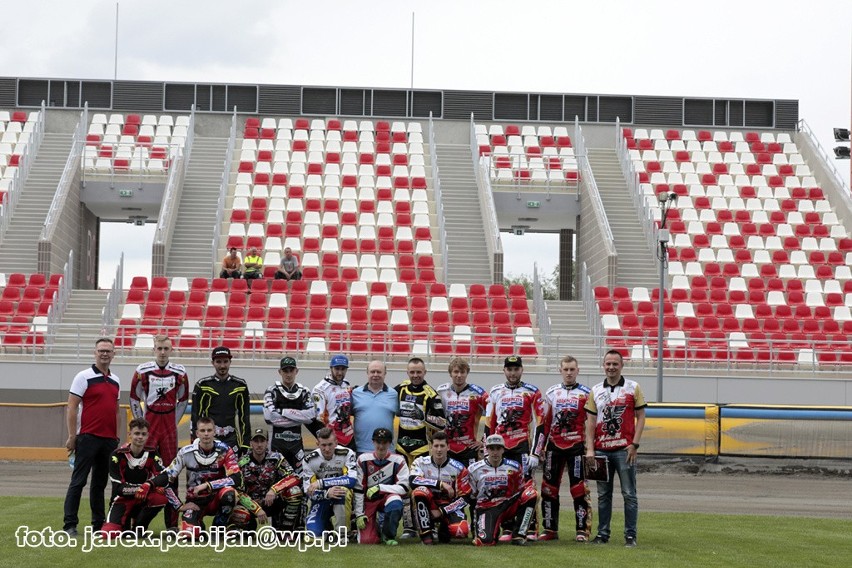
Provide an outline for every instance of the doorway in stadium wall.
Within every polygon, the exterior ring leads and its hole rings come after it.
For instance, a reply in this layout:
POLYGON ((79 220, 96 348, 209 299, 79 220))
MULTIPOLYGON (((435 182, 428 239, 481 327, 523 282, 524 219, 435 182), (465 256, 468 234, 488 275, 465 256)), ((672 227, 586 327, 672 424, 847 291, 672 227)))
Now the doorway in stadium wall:
POLYGON ((123 284, 125 289, 129 288, 133 276, 144 276, 151 280, 151 267, 152 245, 157 223, 150 222, 139 225, 129 222, 110 222, 102 221, 99 225, 98 270, 98 288, 108 288, 112 285, 121 254, 124 254, 123 284))
POLYGON ((504 281, 511 283, 521 283, 527 288, 528 296, 531 296, 534 266, 538 269, 539 277, 546 294, 548 300, 558 298, 559 237, 559 233, 531 232, 525 232, 522 236, 509 231, 501 232, 501 237, 504 259, 504 281))

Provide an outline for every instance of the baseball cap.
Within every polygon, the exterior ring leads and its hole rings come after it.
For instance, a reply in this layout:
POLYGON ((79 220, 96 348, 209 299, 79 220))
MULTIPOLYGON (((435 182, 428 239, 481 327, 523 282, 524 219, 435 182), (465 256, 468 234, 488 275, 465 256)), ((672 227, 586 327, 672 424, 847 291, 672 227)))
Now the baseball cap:
POLYGON ((281 358, 280 363, 280 369, 293 368, 297 368, 297 364, 296 360, 292 357, 287 357, 281 358))
POLYGON ((485 447, 492 446, 499 446, 505 448, 505 444, 504 440, 502 436, 498 434, 492 434, 486 438, 485 443, 485 447))
POLYGON ((331 358, 329 367, 335 367, 340 366, 349 368, 349 361, 347 357, 343 355, 336 355, 331 358))
POLYGON ((386 428, 378 428, 373 431, 372 440, 375 441, 379 441, 388 442, 392 441, 393 437, 391 431, 386 428))
POLYGON ((523 366, 521 357, 515 355, 511 355, 513 356, 506 357, 504 361, 504 367, 521 367, 523 366))
POLYGON ((224 346, 219 346, 214 348, 211 355, 211 359, 214 360, 218 358, 225 357, 231 359, 232 357, 231 351, 228 347, 224 346))
POLYGON ((252 439, 253 441, 255 438, 262 437, 268 440, 268 437, 265 429, 261 428, 258 428, 253 431, 251 440, 252 439))

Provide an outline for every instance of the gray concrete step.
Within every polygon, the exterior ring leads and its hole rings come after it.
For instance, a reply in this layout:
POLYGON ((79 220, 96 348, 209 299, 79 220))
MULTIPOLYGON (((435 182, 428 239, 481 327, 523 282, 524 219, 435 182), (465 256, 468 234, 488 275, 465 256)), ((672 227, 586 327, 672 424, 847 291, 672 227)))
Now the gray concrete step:
POLYGON ((24 185, 9 226, 0 246, 0 272, 16 272, 31 273, 37 271, 37 260, 38 240, 43 227, 44 221, 71 150, 71 135, 62 133, 46 133, 30 170, 29 176, 24 185))

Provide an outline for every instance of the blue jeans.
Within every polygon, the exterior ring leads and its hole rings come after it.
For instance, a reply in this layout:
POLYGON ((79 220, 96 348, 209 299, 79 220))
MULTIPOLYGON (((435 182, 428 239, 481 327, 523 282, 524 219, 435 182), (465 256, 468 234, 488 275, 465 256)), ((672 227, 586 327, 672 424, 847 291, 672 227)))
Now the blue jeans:
POLYGON ((598 499, 598 535, 606 539, 610 537, 610 525, 612 509, 612 495, 614 487, 614 477, 617 472, 624 504, 625 525, 624 532, 625 538, 630 537, 637 538, 638 502, 636 491, 636 471, 635 464, 627 465, 627 450, 604 451, 596 450, 596 455, 608 457, 611 476, 608 482, 597 481, 598 499))

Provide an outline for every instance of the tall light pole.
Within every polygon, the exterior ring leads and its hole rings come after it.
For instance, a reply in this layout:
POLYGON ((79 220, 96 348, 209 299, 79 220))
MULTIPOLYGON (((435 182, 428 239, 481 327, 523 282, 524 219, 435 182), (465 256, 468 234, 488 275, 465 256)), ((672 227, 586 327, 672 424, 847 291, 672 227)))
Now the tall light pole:
POLYGON ((666 226, 667 217, 670 210, 677 200, 677 193, 658 193, 658 198, 661 211, 661 222, 658 234, 659 249, 658 254, 660 273, 658 301, 657 372, 657 402, 663 402, 663 368, 664 314, 666 283, 666 275, 668 263, 668 252, 669 232, 666 226))

